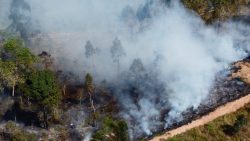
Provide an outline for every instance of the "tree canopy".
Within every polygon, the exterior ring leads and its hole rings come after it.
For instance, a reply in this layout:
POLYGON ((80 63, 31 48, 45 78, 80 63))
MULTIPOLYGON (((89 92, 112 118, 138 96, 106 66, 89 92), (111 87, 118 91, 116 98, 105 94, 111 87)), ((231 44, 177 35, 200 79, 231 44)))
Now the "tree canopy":
POLYGON ((127 141, 129 140, 128 131, 127 133, 128 128, 126 122, 122 120, 117 120, 109 117, 105 117, 107 118, 104 118, 102 123, 101 126, 102 126, 101 130, 97 131, 93 136, 93 137, 92 141, 127 141))
POLYGON ((61 97, 61 95, 56 78, 53 72, 52 72, 48 70, 43 70, 41 71, 37 71, 31 74, 28 78, 25 84, 20 88, 22 92, 23 92, 25 96, 31 98, 32 101, 35 102, 44 107, 52 107, 56 106, 59 102, 61 97))
POLYGON ((3 49, 2 58, 5 60, 10 60, 16 62, 17 66, 18 64, 19 69, 26 69, 31 67, 32 65, 36 60, 36 56, 32 54, 28 48, 26 47, 25 47, 24 43, 21 39, 17 38, 13 38, 6 41, 3 46, 4 47, 3 49))
POLYGON ((0 65, 0 77, 2 84, 3 87, 11 87, 12 89, 12 96, 14 96, 15 90, 15 86, 24 82, 25 80, 26 73, 30 72, 36 59, 36 57, 31 53, 29 49, 25 47, 24 43, 21 39, 17 38, 13 38, 6 40, 3 45, 3 48, 1 48, 0 65))
POLYGON ((126 55, 126 54, 123 48, 121 41, 117 38, 115 38, 114 42, 113 40, 113 45, 111 47, 110 51, 114 62, 119 62, 120 58, 126 55))
POLYGON ((91 74, 87 73, 85 77, 85 82, 84 87, 85 85, 86 92, 91 93, 93 93, 94 89, 93 80, 93 76, 92 78, 91 74))

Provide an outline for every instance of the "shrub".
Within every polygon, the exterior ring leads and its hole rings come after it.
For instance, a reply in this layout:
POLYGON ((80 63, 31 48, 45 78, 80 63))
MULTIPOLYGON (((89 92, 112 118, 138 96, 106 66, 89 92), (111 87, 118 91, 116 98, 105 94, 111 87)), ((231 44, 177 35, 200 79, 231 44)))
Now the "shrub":
POLYGON ((93 137, 92 141, 128 141, 129 139, 127 129, 128 131, 128 128, 126 122, 122 120, 117 120, 109 117, 105 117, 102 123, 102 128, 93 135, 93 137))

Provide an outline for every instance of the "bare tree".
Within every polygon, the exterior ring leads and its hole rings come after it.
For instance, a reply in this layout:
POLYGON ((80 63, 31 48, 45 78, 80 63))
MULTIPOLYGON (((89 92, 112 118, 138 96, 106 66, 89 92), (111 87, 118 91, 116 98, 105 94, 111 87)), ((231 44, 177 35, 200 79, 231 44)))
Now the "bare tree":
POLYGON ((134 77, 136 87, 139 87, 140 80, 141 80, 144 74, 145 70, 144 66, 141 59, 139 58, 135 58, 137 59, 134 59, 130 67, 130 72, 131 72, 133 77, 134 77))
POLYGON ((139 58, 135 58, 137 59, 134 59, 130 67, 130 71, 134 74, 139 74, 145 70, 145 69, 143 65, 142 60, 139 58))
POLYGON ((46 69, 53 70, 53 66, 54 60, 49 53, 48 53, 44 51, 38 55, 40 58, 42 65, 44 65, 44 69, 46 69))
POLYGON ((70 83, 74 78, 74 77, 73 73, 69 72, 70 73, 64 73, 61 71, 57 72, 60 74, 58 75, 60 79, 60 84, 61 82, 63 95, 64 97, 66 94, 67 85, 71 84, 70 83))
POLYGON ((113 62, 117 63, 117 71, 119 74, 120 68, 120 61, 121 57, 127 56, 126 55, 126 54, 124 50, 120 40, 117 38, 115 38, 114 42, 113 40, 113 45, 111 47, 110 51, 112 56, 113 62))
POLYGON ((93 70, 94 68, 94 56, 97 52, 97 51, 96 47, 95 49, 91 42, 89 39, 86 43, 85 48, 85 54, 86 58, 91 59, 92 63, 91 61, 92 67, 93 70))

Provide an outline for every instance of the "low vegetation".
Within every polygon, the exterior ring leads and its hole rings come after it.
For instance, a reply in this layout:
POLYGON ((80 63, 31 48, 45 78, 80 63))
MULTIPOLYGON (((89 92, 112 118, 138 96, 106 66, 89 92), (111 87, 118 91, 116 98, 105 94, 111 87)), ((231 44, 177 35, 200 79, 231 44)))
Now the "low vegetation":
POLYGON ((183 3, 185 7, 186 7, 193 10, 194 11, 208 24, 218 20, 222 20, 222 21, 227 19, 230 17, 236 16, 238 14, 240 6, 247 4, 250 1, 246 0, 182 0, 183 3))
POLYGON ((7 122, 7 123, 5 127, 7 131, 6 133, 8 134, 7 138, 4 138, 11 141, 35 141, 37 140, 37 136, 35 134, 31 133, 29 133, 23 130, 17 126, 16 125, 14 122, 11 121, 7 122))
POLYGON ((100 130, 93 135, 93 137, 92 141, 129 141, 129 137, 127 132, 128 128, 126 122, 108 117, 107 117, 103 119, 101 126, 102 126, 101 130, 100 130))
POLYGON ((166 140, 167 141, 228 141, 226 140, 239 141, 250 140, 250 133, 249 135, 250 129, 250 104, 249 104, 245 106, 245 107, 238 111, 234 113, 226 115, 215 120, 203 126, 196 128, 195 128, 180 135, 178 135, 170 139, 166 140))

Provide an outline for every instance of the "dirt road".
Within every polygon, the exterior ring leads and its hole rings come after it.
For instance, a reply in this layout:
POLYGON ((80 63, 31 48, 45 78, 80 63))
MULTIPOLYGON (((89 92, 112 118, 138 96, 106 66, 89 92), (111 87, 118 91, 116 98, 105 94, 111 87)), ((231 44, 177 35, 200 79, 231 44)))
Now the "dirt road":
POLYGON ((248 103, 250 103, 250 94, 246 96, 232 102, 230 102, 224 105, 219 107, 214 111, 210 113, 209 114, 204 116, 199 119, 195 120, 190 123, 186 125, 184 125, 178 128, 167 132, 160 136, 155 137, 149 141, 163 141, 169 138, 182 133, 186 131, 196 127, 201 126, 217 118, 226 114, 228 114, 236 111, 244 106, 248 103))

